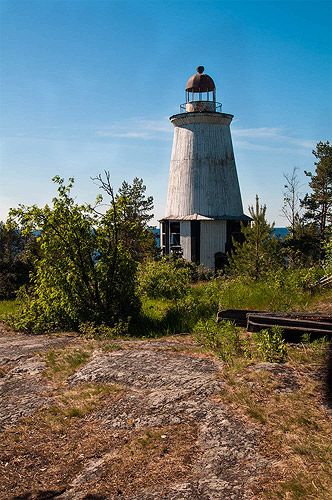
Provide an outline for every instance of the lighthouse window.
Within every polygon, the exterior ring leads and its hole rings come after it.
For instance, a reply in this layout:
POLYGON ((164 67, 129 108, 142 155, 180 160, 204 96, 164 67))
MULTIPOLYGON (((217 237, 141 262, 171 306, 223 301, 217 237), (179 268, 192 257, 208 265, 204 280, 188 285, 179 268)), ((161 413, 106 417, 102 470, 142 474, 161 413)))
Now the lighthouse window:
POLYGON ((171 247, 176 246, 180 246, 180 222, 171 222, 170 225, 170 243, 171 247))

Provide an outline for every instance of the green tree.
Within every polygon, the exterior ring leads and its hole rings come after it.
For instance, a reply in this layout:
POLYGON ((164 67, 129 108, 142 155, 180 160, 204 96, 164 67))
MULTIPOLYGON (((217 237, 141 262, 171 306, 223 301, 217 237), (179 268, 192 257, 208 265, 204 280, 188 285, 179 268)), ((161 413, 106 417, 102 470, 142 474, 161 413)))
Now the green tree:
MULTIPOLYGON (((130 253, 133 259, 137 261, 141 261, 146 258, 155 254, 156 247, 153 235, 147 228, 148 223, 154 216, 150 213, 153 209, 153 196, 145 196, 146 187, 143 183, 143 180, 136 177, 131 185, 124 181, 115 197, 117 209, 118 227, 119 237, 130 253)), ((109 186, 99 177, 100 184, 106 192, 109 192, 109 186)))
POLYGON ((300 191, 301 185, 297 173, 297 168, 294 168, 291 174, 284 174, 285 183, 284 185, 282 213, 288 223, 288 233, 283 243, 283 252, 287 260, 287 267, 295 269, 299 267, 314 265, 319 253, 319 245, 317 239, 317 231, 315 227, 304 223, 302 215, 302 209, 300 197, 300 191))
MULTIPOLYGON (((137 262, 125 236, 125 202, 114 194, 109 173, 105 172, 105 177, 98 176, 99 185, 106 195, 106 211, 101 212, 101 208, 105 206, 102 196, 98 196, 94 205, 76 203, 71 195, 74 180, 70 178, 67 186, 59 176, 53 179, 58 186, 58 195, 54 199, 51 207, 47 205, 43 208, 22 206, 11 211, 11 220, 16 221, 23 234, 27 235, 36 230, 40 230, 39 244, 40 248, 39 256, 35 263, 36 271, 33 276, 31 285, 22 297, 23 303, 18 326, 24 329, 33 331, 54 330, 65 328, 77 328, 81 322, 88 321, 98 324, 104 323, 112 326, 121 321, 127 321, 131 317, 135 317, 139 311, 140 303, 136 293, 136 278, 137 262)), ((141 196, 144 203, 144 187, 142 183, 137 191, 141 196)), ((148 212, 142 209, 141 215, 145 221, 149 220, 148 212)), ((138 228, 134 227, 138 237, 138 228)), ((146 208, 151 208, 151 202, 146 208)), ((141 225, 142 232, 145 228, 141 225)))
POLYGON ((242 232, 244 239, 243 243, 233 240, 234 248, 229 260, 229 272, 234 275, 240 275, 247 276, 257 281, 268 272, 281 265, 280 252, 280 243, 272 234, 274 225, 270 225, 266 219, 266 205, 262 206, 259 203, 259 198, 256 194, 256 202, 255 206, 249 206, 249 212, 252 219, 251 224, 246 227, 242 225, 242 232))
POLYGON ((325 243, 324 248, 325 252, 324 269, 327 274, 332 274, 332 237, 330 237, 325 243))
POLYGON ((317 143, 316 149, 312 151, 317 160, 315 163, 315 175, 311 172, 305 172, 310 179, 309 185, 311 192, 306 194, 301 203, 305 211, 303 216, 303 220, 306 225, 312 226, 316 233, 319 241, 320 249, 322 250, 324 243, 328 236, 332 222, 332 145, 328 141, 317 143))

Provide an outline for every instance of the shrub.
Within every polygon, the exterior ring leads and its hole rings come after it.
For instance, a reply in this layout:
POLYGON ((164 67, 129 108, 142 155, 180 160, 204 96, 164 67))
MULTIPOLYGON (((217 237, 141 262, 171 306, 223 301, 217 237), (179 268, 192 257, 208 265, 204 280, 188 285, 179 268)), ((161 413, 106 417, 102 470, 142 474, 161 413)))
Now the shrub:
POLYGON ((21 232, 9 225, 0 222, 0 299, 10 299, 15 298, 19 288, 29 282, 29 273, 33 271, 33 258, 37 252, 36 237, 32 234, 24 237, 21 232))
POLYGON ((120 322, 120 328, 139 313, 140 302, 136 289, 137 260, 146 253, 145 240, 146 234, 145 223, 151 216, 145 212, 151 208, 151 198, 145 201, 144 192, 145 188, 138 179, 134 179, 133 186, 123 185, 118 194, 114 195, 108 172, 105 182, 100 175, 97 180, 109 199, 109 204, 105 214, 95 210, 102 201, 102 196, 98 197, 95 206, 77 204, 71 195, 72 178, 66 186, 63 179, 55 177, 54 182, 58 184, 58 195, 54 198, 52 207, 21 207, 11 211, 12 222, 17 222, 23 234, 27 235, 38 229, 40 230, 38 258, 35 263, 35 271, 32 277, 30 287, 20 293, 21 309, 14 326, 20 329, 34 332, 53 331, 66 328, 77 329, 80 324, 88 321, 98 325, 102 324, 113 327, 120 322))
POLYGON ((208 281, 212 279, 214 274, 212 270, 208 268, 201 264, 197 265, 196 263, 188 261, 182 258, 175 258, 171 257, 167 259, 169 259, 175 263, 176 267, 181 268, 187 269, 189 271, 191 283, 197 283, 201 281, 208 281))
POLYGON ((128 335, 128 330, 129 326, 128 322, 120 321, 111 327, 105 324, 101 324, 97 325, 93 323, 88 321, 80 324, 78 329, 80 333, 84 335, 88 338, 98 338, 96 339, 105 338, 111 338, 120 336, 124 336, 128 335))
POLYGON ((138 289, 140 293, 145 295, 150 298, 155 298, 178 299, 186 295, 189 289, 190 281, 190 271, 185 267, 179 266, 176 261, 163 258, 158 261, 146 261, 141 264, 139 268, 138 279, 138 289))
POLYGON ((264 361, 281 363, 286 361, 287 355, 287 348, 284 342, 283 335, 282 337, 283 331, 281 327, 274 326, 270 329, 266 329, 262 330, 254 335, 254 339, 257 346, 259 352, 264 361))
POLYGON ((227 362, 231 362, 234 356, 240 355, 242 351, 241 347, 241 343, 239 335, 239 330, 231 321, 223 321, 219 324, 212 320, 206 321, 199 321, 195 327, 194 332, 196 339, 199 343, 207 348, 212 350, 217 353, 222 360, 227 362))

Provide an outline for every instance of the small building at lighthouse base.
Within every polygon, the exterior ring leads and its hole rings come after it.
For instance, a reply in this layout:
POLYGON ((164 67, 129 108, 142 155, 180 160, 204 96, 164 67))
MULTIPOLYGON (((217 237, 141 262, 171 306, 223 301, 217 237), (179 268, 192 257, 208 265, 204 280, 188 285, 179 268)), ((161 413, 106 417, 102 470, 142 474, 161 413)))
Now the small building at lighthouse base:
POLYGON ((186 260, 202 265, 215 271, 216 272, 224 267, 227 260, 227 256, 232 248, 232 239, 240 240, 241 236, 241 222, 247 225, 251 218, 244 215, 240 218, 225 219, 209 217, 197 214, 188 215, 180 218, 166 217, 161 220, 161 247, 164 255, 176 254, 182 257, 186 260))

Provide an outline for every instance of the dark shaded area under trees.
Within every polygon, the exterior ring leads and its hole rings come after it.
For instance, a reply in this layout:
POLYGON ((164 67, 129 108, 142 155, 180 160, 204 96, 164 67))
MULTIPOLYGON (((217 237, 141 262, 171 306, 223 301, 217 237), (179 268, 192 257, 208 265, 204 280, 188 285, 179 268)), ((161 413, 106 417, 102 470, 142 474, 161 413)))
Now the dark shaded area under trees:
POLYGON ((10 225, 0 222, 0 300, 7 299, 11 299, 15 297, 19 288, 29 282, 29 274, 34 270, 33 261, 37 255, 37 249, 36 236, 31 233, 25 236, 15 228, 10 225))

